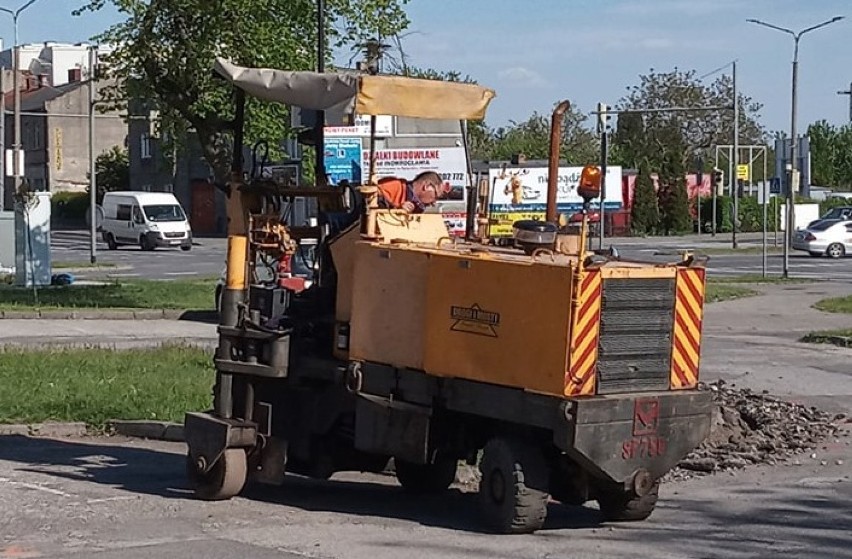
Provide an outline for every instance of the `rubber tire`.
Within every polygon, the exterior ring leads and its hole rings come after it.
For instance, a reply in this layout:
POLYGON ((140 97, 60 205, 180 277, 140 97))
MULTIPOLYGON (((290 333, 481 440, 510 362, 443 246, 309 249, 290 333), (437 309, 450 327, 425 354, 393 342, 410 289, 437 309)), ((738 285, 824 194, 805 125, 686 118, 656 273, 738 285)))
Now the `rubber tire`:
POLYGON ((140 238, 140 246, 141 250, 146 251, 154 251, 155 247, 148 239, 144 234, 140 238))
POLYGON ((196 497, 203 500, 213 501, 230 499, 240 493, 245 485, 248 473, 247 455, 243 449, 226 449, 208 472, 200 473, 191 457, 187 454, 187 476, 196 497))
POLYGON ((533 487, 547 487, 549 473, 548 467, 539 449, 522 442, 500 438, 493 438, 486 444, 480 466, 482 477, 479 489, 479 497, 482 519, 489 528, 499 533, 510 534, 533 533, 544 525, 547 513, 548 492, 533 487))
POLYGON ((658 500, 660 483, 658 479, 644 496, 638 497, 620 487, 606 488, 596 497, 602 514, 606 520, 616 522, 639 521, 647 519, 653 512, 658 500))
POLYGON ((113 234, 111 233, 106 233, 105 238, 107 245, 109 250, 117 250, 118 246, 118 245, 113 234))
POLYGON ((190 245, 181 245, 180 248, 182 251, 187 252, 191 250, 192 246, 190 245))
POLYGON ((845 247, 840 243, 833 243, 826 248, 826 254, 833 259, 837 259, 842 258, 845 254, 845 247))
POLYGON ((457 465, 457 460, 439 457, 434 464, 418 464, 394 458, 395 473, 398 481, 405 491, 419 495, 445 492, 455 480, 457 465))

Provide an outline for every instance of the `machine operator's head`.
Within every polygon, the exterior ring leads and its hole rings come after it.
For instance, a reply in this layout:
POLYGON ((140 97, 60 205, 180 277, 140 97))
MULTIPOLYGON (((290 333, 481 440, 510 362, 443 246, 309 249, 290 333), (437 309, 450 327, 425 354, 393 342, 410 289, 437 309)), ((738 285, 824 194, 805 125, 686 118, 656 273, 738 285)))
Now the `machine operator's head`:
POLYGON ((433 171, 426 171, 417 175, 412 182, 412 187, 415 195, 423 205, 428 206, 434 204, 442 193, 444 189, 443 185, 443 181, 440 175, 433 171))

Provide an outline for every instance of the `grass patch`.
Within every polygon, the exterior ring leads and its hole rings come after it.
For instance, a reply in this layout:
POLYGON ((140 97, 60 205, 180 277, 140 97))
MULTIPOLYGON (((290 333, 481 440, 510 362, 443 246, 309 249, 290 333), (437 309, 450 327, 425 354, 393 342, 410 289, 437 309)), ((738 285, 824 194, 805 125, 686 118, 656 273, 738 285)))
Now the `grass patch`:
POLYGON ((178 346, 151 349, 119 351, 103 349, 67 349, 43 351, 28 351, 9 348, 0 352, 0 423, 31 423, 47 421, 78 421, 97 428, 103 427, 109 419, 134 419, 182 421, 185 411, 209 409, 212 401, 211 392, 215 377, 211 356, 201 349, 178 346))
POLYGON ((88 261, 71 262, 60 261, 52 263, 52 268, 57 270, 60 269, 88 269, 111 268, 115 268, 118 266, 113 263, 92 263, 88 261))
POLYGON ((827 312, 852 314, 852 295, 849 296, 824 299, 819 301, 812 306, 819 310, 827 312))
POLYGON ((718 285, 708 281, 706 289, 706 302, 711 303, 749 297, 757 295, 757 291, 745 287, 730 285, 718 285))
POLYGON ((759 274, 744 274, 738 276, 708 277, 708 283, 727 284, 742 284, 746 283, 755 284, 795 284, 812 283, 820 280, 810 278, 789 278, 785 279, 779 276, 770 276, 764 277, 759 274))
POLYGON ((832 330, 812 332, 803 337, 800 341, 811 343, 823 343, 835 345, 842 347, 852 347, 852 329, 840 329, 838 330, 832 330))
POLYGON ((39 289, 37 303, 32 289, 26 288, 0 286, 0 310, 65 309, 181 309, 212 310, 214 306, 213 297, 215 282, 212 278, 204 280, 185 280, 169 281, 137 280, 117 282, 101 285, 85 285, 55 286, 39 289))

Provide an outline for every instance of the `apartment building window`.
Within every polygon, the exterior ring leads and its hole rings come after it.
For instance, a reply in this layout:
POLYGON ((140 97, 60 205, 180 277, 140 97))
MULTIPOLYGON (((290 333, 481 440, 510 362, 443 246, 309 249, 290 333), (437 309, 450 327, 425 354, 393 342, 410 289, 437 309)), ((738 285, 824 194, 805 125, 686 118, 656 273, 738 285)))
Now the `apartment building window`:
POLYGON ((146 133, 141 135, 140 139, 140 143, 141 159, 151 159, 152 153, 151 136, 146 133))

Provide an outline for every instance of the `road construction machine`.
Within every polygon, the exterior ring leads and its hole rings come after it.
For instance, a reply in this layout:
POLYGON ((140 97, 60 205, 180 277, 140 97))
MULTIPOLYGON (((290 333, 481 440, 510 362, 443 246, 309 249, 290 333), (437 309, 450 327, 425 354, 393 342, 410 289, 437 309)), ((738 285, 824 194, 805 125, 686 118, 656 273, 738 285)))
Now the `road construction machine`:
MULTIPOLYGON (((587 251, 586 222, 577 233, 560 224, 556 201, 561 121, 569 103, 561 102, 553 113, 546 220, 515 222, 513 247, 488 244, 486 207, 463 239, 451 237, 439 213, 412 213, 379 207, 374 157, 363 185, 343 192, 338 187, 281 185, 270 179, 247 180, 240 165, 241 135, 238 127, 228 198, 229 234, 212 410, 186 413, 187 471, 196 497, 217 501, 237 496, 248 483, 281 484, 288 473, 325 479, 340 471, 381 472, 391 465, 403 490, 420 495, 446 491, 454 482, 459 464, 466 462, 482 471, 478 492, 483 524, 497 533, 529 533, 542 527, 551 500, 570 506, 596 501, 605 520, 641 520, 653 513, 662 477, 707 436, 710 424, 710 394, 699 387, 699 359, 705 287, 705 267, 691 256, 666 264, 630 261, 613 254, 587 251), (315 277, 310 283, 289 273, 300 242, 317 243, 315 277), (286 222, 287 206, 300 196, 317 200, 318 223, 306 226, 286 222)), ((240 67, 219 58, 215 70, 233 85, 239 114, 246 95, 315 111, 336 107, 357 115, 388 115, 464 121, 482 119, 495 92, 477 85, 368 74, 325 74, 240 67)), ((599 168, 586 166, 576 189, 587 205, 601 196, 599 168)))

